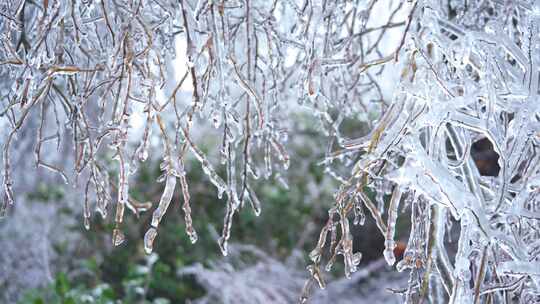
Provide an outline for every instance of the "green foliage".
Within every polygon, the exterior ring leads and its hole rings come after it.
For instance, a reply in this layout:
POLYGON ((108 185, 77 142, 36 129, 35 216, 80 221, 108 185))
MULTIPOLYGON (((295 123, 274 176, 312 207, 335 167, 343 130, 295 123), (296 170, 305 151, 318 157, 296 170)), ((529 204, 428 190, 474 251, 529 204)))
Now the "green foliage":
POLYGON ((62 186, 58 185, 51 184, 39 183, 35 191, 28 193, 27 196, 29 200, 36 201, 44 202, 55 201, 61 200, 65 195, 62 186))
POLYGON ((26 293, 19 303, 22 304, 46 304, 79 304, 88 303, 103 304, 116 303, 115 298, 115 294, 109 286, 105 284, 98 285, 91 289, 81 285, 77 286, 71 285, 65 273, 61 272, 57 274, 57 275, 53 283, 49 286, 45 288, 32 290, 26 293))

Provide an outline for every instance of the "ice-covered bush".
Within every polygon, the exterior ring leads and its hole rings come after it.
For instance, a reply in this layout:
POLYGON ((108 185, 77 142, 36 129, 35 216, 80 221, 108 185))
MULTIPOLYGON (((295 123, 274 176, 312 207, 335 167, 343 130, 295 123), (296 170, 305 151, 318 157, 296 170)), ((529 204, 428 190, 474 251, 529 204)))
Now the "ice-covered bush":
POLYGON ((355 271, 360 256, 352 251, 353 238, 349 231, 350 217, 363 217, 360 211, 366 206, 386 238, 384 255, 389 265, 396 263, 394 254, 396 221, 402 210, 410 210, 412 226, 404 258, 395 265, 398 271, 408 270, 410 274, 409 284, 402 292, 407 302, 415 302, 427 297, 433 302, 470 303, 506 303, 518 300, 522 303, 539 302, 540 290, 539 232, 540 208, 538 197, 538 131, 539 71, 537 62, 540 58, 540 4, 521 1, 452 1, 447 4, 439 1, 416 1, 412 6, 408 19, 405 43, 398 57, 402 65, 400 84, 394 93, 393 102, 367 137, 345 141, 339 154, 355 159, 353 171, 336 195, 336 203, 329 213, 330 217, 311 256, 314 263, 310 268, 320 285, 324 287, 319 268, 324 244, 330 234, 332 256, 326 268, 330 268, 336 255, 344 255, 346 276, 355 271), (499 159, 490 166, 499 167, 491 176, 479 171, 481 163, 471 151, 473 144, 488 140, 499 159), (450 236, 458 228, 457 252, 451 251, 450 236), (374 201, 364 193, 367 188, 379 193, 374 201))
POLYGON ((343 256, 346 277, 357 270, 362 254, 354 251, 350 224, 362 224, 368 211, 386 240, 383 254, 389 265, 396 263, 394 238, 396 222, 404 209, 411 218, 410 236, 403 259, 396 264, 398 271, 410 271, 409 285, 400 291, 406 301, 449 301, 454 303, 532 301, 540 296, 538 172, 538 101, 540 45, 539 36, 540 3, 525 1, 476 0, 356 1, 298 0, 268 1, 116 0, 44 1, 8 0, 0 4, 0 65, 1 127, 9 131, 2 138, 2 183, 4 191, 3 211, 16 200, 13 185, 19 172, 12 162, 14 151, 32 157, 37 166, 48 169, 82 190, 84 225, 89 228, 93 209, 105 217, 113 205, 115 209, 114 245, 124 242, 123 224, 125 207, 137 214, 150 207, 129 197, 129 180, 140 163, 156 153, 162 160, 164 190, 144 239, 146 252, 151 253, 161 220, 170 205, 175 188, 181 188, 186 231, 193 243, 198 239, 192 223, 189 187, 184 165, 187 157, 195 157, 219 196, 228 198, 219 246, 226 256, 233 217, 242 206, 249 205, 258 216, 262 207, 253 186, 258 179, 274 177, 286 185, 285 170, 289 165, 287 146, 289 118, 294 111, 308 111, 329 140, 321 165, 342 184, 316 247, 310 254, 312 279, 306 283, 301 300, 305 300, 313 282, 325 287, 321 262, 330 270, 338 255, 343 256), (482 141, 489 142, 498 159, 490 176, 481 171, 472 146, 482 141), (213 125, 217 153, 205 152, 197 143, 202 125, 213 125), (49 155, 62 144, 71 146, 71 155, 53 163, 49 155), (344 121, 362 121, 372 129, 368 134, 344 128, 344 121), (20 135, 27 125, 35 125, 36 135, 20 135), (449 242, 458 233, 457 251, 449 242), (34 144, 31 153, 17 148, 34 144))

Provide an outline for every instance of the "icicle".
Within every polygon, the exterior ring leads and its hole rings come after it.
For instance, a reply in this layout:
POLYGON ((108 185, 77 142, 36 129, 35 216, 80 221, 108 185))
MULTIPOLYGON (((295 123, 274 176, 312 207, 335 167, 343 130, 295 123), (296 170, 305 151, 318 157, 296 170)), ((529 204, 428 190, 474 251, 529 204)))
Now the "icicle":
POLYGON ((354 253, 352 259, 352 264, 355 265, 359 265, 361 261, 362 257, 362 253, 360 252, 356 252, 358 253, 354 253))
POLYGON ((286 150, 278 141, 273 138, 270 141, 272 145, 272 146, 278 154, 278 156, 279 160, 283 162, 283 167, 286 171, 287 170, 290 164, 290 158, 286 150))
POLYGON ((313 263, 318 264, 320 263, 320 261, 322 254, 323 247, 325 244, 327 239, 328 233, 332 227, 333 225, 333 216, 336 210, 332 209, 327 213, 329 214, 329 218, 327 222, 323 228, 321 230, 317 244, 315 248, 310 252, 309 257, 313 263))
POLYGON ((86 230, 90 230, 90 221, 89 217, 86 216, 85 215, 83 221, 85 222, 83 223, 86 230))
POLYGON ((272 163, 270 151, 270 144, 267 142, 265 142, 264 152, 265 174, 265 178, 268 179, 272 174, 272 163))
POLYGON ((396 259, 395 260, 394 250, 396 246, 394 239, 395 230, 396 226, 396 222, 398 214, 398 210, 402 192, 399 188, 399 186, 395 186, 390 203, 388 210, 387 232, 385 236, 385 248, 383 254, 387 263, 391 266, 395 263, 396 259))
POLYGON ((310 273, 314 279, 318 284, 321 289, 325 289, 326 285, 324 281, 321 273, 319 267, 314 264, 307 266, 307 269, 310 273))
MULTIPOLYGON (((89 230, 90 228, 90 218, 91 214, 90 213, 90 209, 88 199, 88 195, 85 195, 84 208, 83 212, 84 222, 84 226, 86 230, 89 230)), ((89 183, 88 182, 86 189, 87 189, 86 191, 88 192, 88 187, 89 183)))
POLYGON ((148 230, 145 235, 145 250, 147 254, 151 253, 153 246, 153 242, 157 234, 157 229, 160 223, 162 218, 166 212, 169 206, 173 196, 176 183, 176 177, 172 175, 168 175, 166 178, 166 182, 165 187, 159 202, 158 206, 153 213, 151 222, 151 226, 148 230))
POLYGON ((186 178, 185 173, 182 168, 183 174, 180 175, 180 182, 183 196, 184 200, 184 203, 182 207, 183 211, 184 211, 185 217, 186 232, 189 237, 191 242, 195 243, 198 239, 197 233, 193 226, 193 222, 191 217, 190 196, 187 182, 186 178))
POLYGON ((375 182, 375 189, 377 189, 376 195, 375 196, 375 200, 377 204, 377 209, 382 215, 385 211, 385 202, 384 198, 385 192, 384 193, 385 183, 382 181, 377 181, 379 182, 375 182))
POLYGON ((236 206, 235 199, 232 197, 236 195, 235 193, 228 193, 227 207, 225 216, 224 221, 224 225, 222 235, 218 241, 219 246, 224 257, 228 255, 228 241, 230 237, 230 232, 231 230, 233 217, 236 210, 236 206))
POLYGON ((354 195, 353 199, 354 201, 354 207, 353 211, 354 213, 354 217, 353 224, 363 226, 365 222, 365 215, 363 210, 362 203, 358 195, 354 195))
POLYGON ((248 186, 246 188, 247 196, 248 198, 255 215, 258 216, 260 216, 261 210, 261 203, 258 198, 256 194, 251 188, 252 187, 248 186))
MULTIPOLYGON (((12 185, 12 183, 9 172, 10 168, 9 158, 8 153, 8 144, 5 144, 4 152, 3 154, 4 168, 3 177, 4 199, 4 207, 1 208, 5 211, 8 205, 13 205, 14 203, 12 185)), ((4 213, 6 212, 2 212, 2 214, 4 213)))
POLYGON ((125 163, 123 153, 124 152, 118 151, 117 158, 120 164, 119 176, 118 189, 118 199, 115 218, 115 228, 113 232, 113 244, 116 246, 120 245, 125 239, 124 235, 120 228, 121 223, 122 225, 125 207, 128 203, 128 196, 129 188, 128 179, 129 165, 126 161, 125 163))
POLYGON ((229 188, 225 182, 216 172, 213 167, 207 159, 203 152, 198 149, 191 141, 187 136, 187 134, 184 130, 184 135, 188 143, 191 150, 201 164, 204 172, 207 175, 211 182, 217 188, 218 192, 218 198, 229 188))
POLYGON ((142 140, 139 146, 136 151, 136 154, 139 160, 143 162, 148 158, 148 153, 150 141, 150 139, 152 132, 152 122, 153 120, 151 106, 147 106, 149 107, 145 110, 147 113, 147 119, 142 140))
POLYGON ((151 254, 153 250, 153 243, 157 235, 157 229, 153 227, 150 227, 145 234, 144 239, 144 249, 146 254, 151 254))
POLYGON ((342 233, 341 248, 342 254, 344 258, 345 270, 345 275, 348 279, 352 273, 356 272, 357 266, 360 261, 359 257, 353 255, 353 244, 352 235, 350 232, 349 222, 347 218, 342 213, 340 223, 342 233))
POLYGON ((287 190, 289 189, 289 186, 286 180, 280 173, 276 173, 275 175, 275 179, 281 187, 282 187, 287 190))
POLYGON ((259 170, 256 166, 252 165, 252 163, 251 161, 246 164, 248 173, 254 178, 252 179, 258 180, 260 176, 259 170))

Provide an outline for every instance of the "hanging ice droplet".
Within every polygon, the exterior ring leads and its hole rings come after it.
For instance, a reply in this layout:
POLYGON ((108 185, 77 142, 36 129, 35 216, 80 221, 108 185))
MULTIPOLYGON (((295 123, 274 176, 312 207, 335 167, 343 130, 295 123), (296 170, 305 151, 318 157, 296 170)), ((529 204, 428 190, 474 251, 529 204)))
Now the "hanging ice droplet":
POLYGON ((166 178, 166 182, 165 187, 160 200, 158 207, 154 210, 151 223, 152 227, 157 227, 161 221, 169 206, 173 196, 176 184, 176 177, 172 175, 168 175, 166 178))
POLYGON ((248 186, 246 190, 246 194, 248 198, 254 213, 256 216, 260 216, 261 212, 261 203, 256 195, 256 193, 248 186))
POLYGON ((153 243, 157 235, 157 229, 153 227, 152 227, 148 229, 144 237, 144 249, 146 254, 151 254, 153 250, 153 243))
POLYGON ((193 223, 191 215, 190 196, 187 182, 184 169, 182 164, 180 180, 181 187, 184 200, 184 203, 182 207, 185 215, 184 220, 185 218, 185 223, 186 227, 185 230, 189 237, 192 244, 196 243, 198 239, 197 233, 194 227, 193 228, 193 223))
POLYGON ((283 161, 283 166, 284 170, 288 170, 289 166, 290 166, 290 162, 289 158, 284 158, 283 161))
POLYGON ((218 188, 218 192, 217 195, 218 199, 222 199, 223 198, 223 194, 225 189, 221 188, 218 188))
POLYGON ((220 249, 222 252, 223 256, 227 256, 228 254, 228 243, 225 237, 220 237, 218 241, 218 246, 219 244, 220 249))
POLYGON ((327 264, 325 267, 325 271, 329 272, 331 271, 335 261, 335 259, 331 259, 327 264))
POLYGON ((124 242, 125 240, 125 236, 123 232, 118 228, 115 228, 113 231, 113 235, 112 239, 113 243, 114 246, 118 246, 124 242))
POLYGON ((359 265, 362 258, 362 253, 360 252, 358 252, 353 254, 352 261, 355 266, 359 265))
POLYGON ((140 161, 145 162, 148 157, 148 152, 147 147, 145 147, 137 151, 138 152, 137 154, 140 161))
POLYGON ((195 244, 198 240, 198 235, 196 231, 194 229, 189 235, 190 240, 192 244, 195 244))
POLYGON ((320 260, 321 255, 319 250, 315 249, 311 251, 308 256, 309 256, 310 260, 316 263, 320 260))
POLYGON ((89 218, 85 216, 84 219, 84 226, 86 230, 89 230, 90 228, 90 222, 89 218))
POLYGON ((362 208, 362 203, 358 195, 357 194, 354 198, 355 202, 353 211, 354 215, 353 224, 355 225, 359 225, 363 226, 365 222, 365 216, 364 212, 362 208))

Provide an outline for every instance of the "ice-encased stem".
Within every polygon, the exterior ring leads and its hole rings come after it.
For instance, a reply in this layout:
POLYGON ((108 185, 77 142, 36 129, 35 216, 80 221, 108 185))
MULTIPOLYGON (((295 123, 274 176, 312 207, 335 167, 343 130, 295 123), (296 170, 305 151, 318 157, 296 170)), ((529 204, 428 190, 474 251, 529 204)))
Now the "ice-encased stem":
POLYGON ((116 246, 120 245, 125 240, 125 236, 120 227, 123 221, 125 207, 128 203, 129 184, 128 181, 129 164, 125 161, 123 152, 119 148, 117 152, 117 156, 119 163, 119 170, 118 195, 118 201, 116 206, 115 223, 115 227, 113 231, 113 244, 116 246))
POLYGON ((402 192, 399 187, 400 186, 395 186, 393 191, 388 210, 388 216, 386 233, 385 238, 385 248, 383 254, 388 265, 392 266, 396 262, 394 251, 396 244, 394 240, 394 236, 396 228, 396 220, 397 222, 399 204, 401 200, 402 192))
POLYGON ((185 223, 186 229, 185 227, 186 232, 189 237, 191 242, 194 243, 198 240, 198 236, 196 230, 194 229, 191 214, 190 197, 187 180, 186 179, 185 173, 180 176, 180 181, 184 202, 182 208, 184 212, 185 223))
POLYGON ((254 190, 248 185, 247 184, 246 190, 248 195, 247 196, 248 198, 254 213, 256 216, 260 216, 261 210, 261 203, 254 190))
POLYGON ((218 197, 229 188, 228 187, 224 180, 219 176, 211 164, 207 159, 203 152, 198 149, 194 144, 188 136, 187 132, 183 129, 183 133, 188 144, 191 150, 197 159, 201 164, 203 171, 207 175, 211 182, 217 188, 218 192, 218 197))
POLYGON ((158 207, 154 211, 152 217, 151 224, 151 228, 146 232, 144 240, 144 245, 146 253, 149 254, 153 251, 153 243, 155 238, 157 234, 157 230, 162 218, 166 212, 169 206, 173 196, 176 183, 176 177, 172 175, 168 175, 166 178, 166 182, 165 187, 159 202, 158 207))

